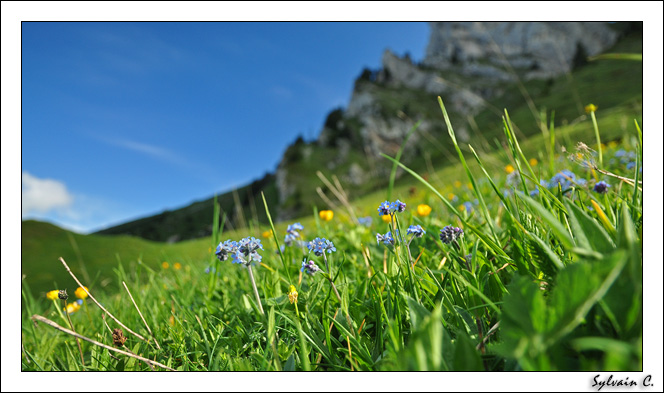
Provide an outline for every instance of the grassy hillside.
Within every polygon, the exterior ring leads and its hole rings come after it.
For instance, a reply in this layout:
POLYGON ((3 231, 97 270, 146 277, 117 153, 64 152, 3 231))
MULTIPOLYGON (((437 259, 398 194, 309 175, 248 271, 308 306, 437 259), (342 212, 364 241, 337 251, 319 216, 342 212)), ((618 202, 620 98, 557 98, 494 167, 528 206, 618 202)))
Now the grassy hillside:
POLYGON ((115 270, 120 266, 135 269, 139 264, 144 269, 161 269, 161 263, 167 261, 172 265, 177 262, 189 267, 194 260, 198 263, 208 255, 209 238, 172 244, 158 243, 132 236, 82 235, 70 232, 48 223, 28 220, 22 222, 21 267, 24 281, 35 294, 47 292, 55 288, 66 288, 75 289, 77 285, 58 260, 60 256, 66 260, 75 274, 99 289, 111 291, 118 289, 121 284, 116 279, 115 270))
MULTIPOLYGON (((213 233, 210 218, 213 213, 213 197, 207 199, 195 202, 182 208, 164 212, 157 215, 146 217, 109 228, 96 232, 97 234, 110 235, 130 235, 153 241, 174 242, 205 237, 213 233)), ((221 208, 221 214, 226 216, 226 228, 230 230, 240 227, 246 227, 249 220, 266 223, 267 221, 264 210, 257 207, 262 206, 261 197, 261 191, 265 194, 266 199, 271 202, 276 203, 278 199, 275 184, 275 178, 273 174, 266 174, 264 177, 236 190, 219 195, 217 200, 221 208)))

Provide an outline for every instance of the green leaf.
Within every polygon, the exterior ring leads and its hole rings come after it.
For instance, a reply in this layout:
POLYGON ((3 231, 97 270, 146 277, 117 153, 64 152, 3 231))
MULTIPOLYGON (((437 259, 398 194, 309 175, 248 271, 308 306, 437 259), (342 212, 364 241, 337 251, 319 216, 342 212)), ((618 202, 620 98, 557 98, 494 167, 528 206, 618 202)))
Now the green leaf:
POLYGON ((442 315, 440 303, 433 311, 424 316, 422 310, 415 311, 417 318, 423 317, 418 323, 418 329, 413 329, 407 345, 400 353, 399 357, 402 369, 422 371, 437 371, 450 369, 442 355, 448 351, 452 351, 454 348, 449 348, 444 344, 450 342, 449 335, 447 340, 444 339, 445 330, 442 324, 442 315))
POLYGON ((553 214, 539 203, 533 199, 519 192, 514 193, 535 212, 549 227, 563 245, 569 249, 573 248, 575 246, 574 241, 569 233, 553 214))
POLYGON ((482 361, 479 351, 475 347, 470 338, 465 334, 459 334, 455 342, 454 355, 454 371, 484 371, 484 367, 482 361))
POLYGON ((288 358, 285 364, 284 363, 283 371, 295 371, 295 363, 294 354, 291 354, 288 358))
POLYGON ((405 294, 401 294, 404 297, 409 308, 411 324, 413 330, 417 330, 423 322, 430 316, 431 312, 425 308, 413 298, 405 294))
POLYGON ((531 239, 535 241, 535 242, 549 259, 552 263, 557 269, 563 269, 564 265, 558 256, 551 248, 548 244, 538 237, 532 233, 528 232, 531 239))
POLYGON ((611 253, 616 247, 609 235, 601 225, 575 204, 565 200, 565 205, 569 214, 570 224, 574 230, 574 234, 577 240, 577 244, 582 247, 586 247, 592 250, 602 253, 611 253))
POLYGON ((551 308, 547 338, 547 345, 551 345, 574 330, 582 321, 592 306, 604 296, 621 272, 627 261, 627 254, 623 251, 619 250, 600 261, 590 262, 579 262, 568 266, 558 274, 556 286, 550 296, 551 308))
POLYGON ((547 320, 547 309, 543 294, 538 285, 529 278, 524 276, 516 276, 508 286, 509 293, 504 298, 501 320, 501 335, 504 340, 499 352, 517 359, 524 357, 532 358, 544 349, 543 343, 547 320))

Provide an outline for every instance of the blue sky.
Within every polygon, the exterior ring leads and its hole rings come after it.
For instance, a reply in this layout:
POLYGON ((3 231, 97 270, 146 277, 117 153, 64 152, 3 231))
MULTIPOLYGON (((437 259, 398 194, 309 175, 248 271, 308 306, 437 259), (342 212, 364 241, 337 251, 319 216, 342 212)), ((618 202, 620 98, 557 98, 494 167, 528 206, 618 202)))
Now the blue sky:
POLYGON ((389 49, 401 56, 407 52, 415 62, 423 59, 429 36, 429 26, 422 22, 386 23, 327 22, 117 23, 22 23, 22 149, 22 218, 43 220, 84 233, 178 207, 245 184, 275 169, 286 147, 300 134, 308 140, 316 138, 329 111, 348 105, 354 81, 364 67, 380 69, 383 50, 389 49))

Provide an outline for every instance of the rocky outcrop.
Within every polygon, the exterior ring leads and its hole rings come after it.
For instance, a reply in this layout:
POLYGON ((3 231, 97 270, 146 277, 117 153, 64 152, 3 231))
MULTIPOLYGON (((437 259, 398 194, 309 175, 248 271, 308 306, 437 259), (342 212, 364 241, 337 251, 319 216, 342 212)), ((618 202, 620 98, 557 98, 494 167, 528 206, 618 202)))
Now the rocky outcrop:
POLYGON ((616 42, 618 35, 607 23, 599 22, 434 22, 430 24, 431 35, 423 62, 425 66, 443 70, 454 69, 471 76, 510 80, 514 76, 506 69, 510 67, 526 71, 523 76, 527 79, 553 77, 569 71, 573 68, 575 57, 595 55, 605 50, 616 42))

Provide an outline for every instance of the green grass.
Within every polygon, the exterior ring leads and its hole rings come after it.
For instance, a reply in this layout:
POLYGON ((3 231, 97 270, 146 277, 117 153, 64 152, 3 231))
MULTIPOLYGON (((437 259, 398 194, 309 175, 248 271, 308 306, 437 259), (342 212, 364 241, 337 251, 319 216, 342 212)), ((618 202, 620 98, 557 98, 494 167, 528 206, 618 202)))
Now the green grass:
MULTIPOLYGON (((418 172, 397 161, 404 175, 396 181, 391 198, 407 202, 407 209, 388 225, 375 212, 388 192, 384 189, 352 202, 358 216, 373 216, 371 227, 359 226, 340 210, 330 222, 321 221, 315 214, 302 218, 304 240, 322 236, 334 242, 337 251, 328 255, 330 274, 302 275, 299 270, 304 255, 324 268, 326 261, 292 245, 279 254, 274 240, 282 241, 287 222, 275 225, 275 238, 263 238, 262 262, 253 268, 260 299, 255 299, 247 269, 228 260, 214 262, 217 274, 202 272, 214 260, 211 247, 219 240, 258 236, 267 226, 219 234, 215 227, 211 238, 168 245, 126 237, 71 234, 45 223, 23 222, 23 255, 22 370, 150 370, 148 364, 81 341, 83 363, 73 338, 42 323, 32 324, 30 317, 39 314, 67 328, 68 322, 58 310, 63 305, 46 299, 44 294, 52 289, 77 288, 57 258, 62 255, 74 272, 106 308, 131 329, 151 340, 145 342, 125 331, 127 349, 177 370, 333 370, 550 371, 637 371, 642 369, 642 191, 626 182, 585 169, 560 153, 562 145, 572 152, 578 140, 593 146, 594 132, 590 119, 554 129, 555 152, 547 151, 548 138, 540 134, 522 141, 507 121, 495 152, 474 154, 470 146, 456 143, 453 124, 442 110, 457 157, 449 166, 429 173, 418 172), (539 196, 528 196, 540 179, 548 179, 564 168, 576 172, 578 180, 569 188, 540 188, 539 196), (402 235, 409 225, 421 225, 427 232, 423 238, 398 237, 395 247, 377 244, 375 235, 399 227, 402 235), (463 227, 464 235, 452 244, 443 244, 438 237, 439 230, 448 225, 463 227), (121 284, 125 282, 152 331, 152 338, 121 284), (591 186, 602 178, 612 184, 606 196, 593 192, 591 186), (417 203, 428 203, 434 210, 423 218, 414 213, 417 203), (292 284, 298 292, 297 308, 289 302, 288 291, 292 284), (507 163, 523 170, 518 176, 505 174, 507 163), (478 198, 472 209, 459 207, 478 198), (540 161, 529 169, 531 157, 540 161), (161 268, 162 261, 171 262, 168 269, 161 268)), ((640 134, 627 119, 636 113, 632 104, 596 112, 602 142, 610 143, 604 152, 605 170, 634 180, 642 157, 640 134), (620 147, 636 153, 637 171, 629 169, 614 156, 620 147)), ((87 298, 83 307, 70 316, 77 333, 112 346, 111 329, 118 326, 87 298)), ((263 210, 267 218, 272 207, 267 202, 263 210)))

